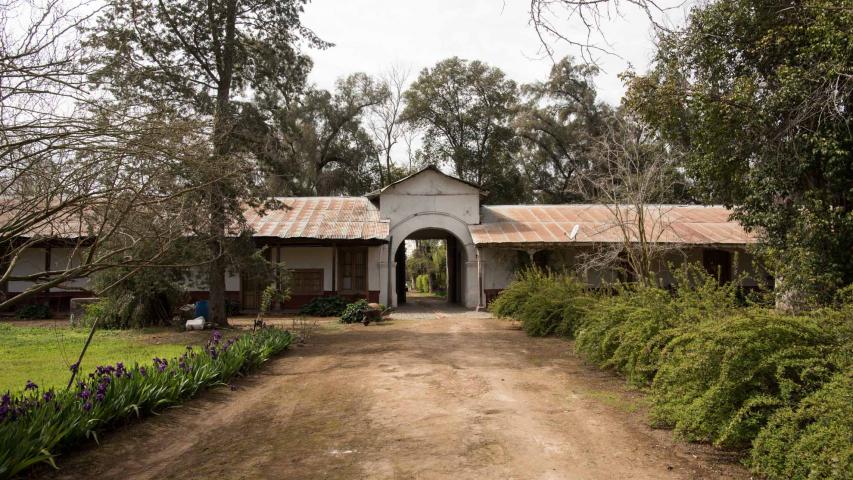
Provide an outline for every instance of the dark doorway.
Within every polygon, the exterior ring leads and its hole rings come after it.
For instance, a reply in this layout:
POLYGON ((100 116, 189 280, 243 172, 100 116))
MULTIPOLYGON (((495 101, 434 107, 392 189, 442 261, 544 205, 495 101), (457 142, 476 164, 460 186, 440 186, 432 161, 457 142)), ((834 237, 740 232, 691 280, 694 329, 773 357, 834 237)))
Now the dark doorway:
POLYGON ((706 271, 711 275, 715 277, 720 284, 727 283, 732 281, 732 253, 728 251, 716 249, 705 249, 703 252, 703 265, 706 271))
POLYGON ((405 241, 398 249, 395 255, 396 271, 395 269, 396 279, 395 277, 397 298, 399 305, 406 302, 407 283, 406 282, 407 278, 406 273, 406 252, 405 241))

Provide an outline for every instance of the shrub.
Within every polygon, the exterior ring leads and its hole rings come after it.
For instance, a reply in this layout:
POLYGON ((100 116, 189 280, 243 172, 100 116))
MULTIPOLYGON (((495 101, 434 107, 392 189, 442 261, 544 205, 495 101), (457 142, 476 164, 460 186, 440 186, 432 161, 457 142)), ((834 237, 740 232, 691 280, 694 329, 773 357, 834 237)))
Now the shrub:
POLYGON ((339 316, 342 314, 347 305, 347 301, 341 297, 335 296, 329 296, 325 297, 316 297, 300 308, 299 313, 301 315, 324 317, 339 316))
POLYGON ((789 479, 793 480, 850 478, 853 471, 853 368, 837 374, 832 379, 806 398, 797 407, 785 407, 776 412, 755 439, 749 463, 753 470, 771 479, 789 479))
POLYGON ((532 336, 558 335, 571 337, 582 321, 589 305, 594 299, 586 293, 583 284, 571 276, 558 274, 534 267, 520 272, 515 280, 490 304, 490 310, 498 317, 520 320, 526 333, 532 336))
POLYGON ((652 414, 654 419, 675 428, 676 432, 690 440, 709 441, 724 447, 747 447, 776 409, 795 403, 818 388, 838 368, 827 358, 835 338, 813 318, 787 316, 760 309, 749 309, 721 319, 710 319, 681 330, 677 336, 666 346, 652 392, 652 414))
POLYGON ((430 293, 430 283, 428 274, 417 275, 415 282, 415 287, 417 291, 424 293, 430 293))
POLYGON ((130 369, 119 363, 114 366, 100 366, 73 389, 56 392, 52 390, 42 391, 30 381, 22 392, 13 396, 7 392, 0 400, 0 479, 9 478, 38 463, 48 463, 55 467, 54 456, 60 452, 94 437, 97 433, 129 418, 140 416, 177 403, 192 396, 201 389, 224 383, 235 376, 243 374, 257 367, 275 354, 284 350, 292 341, 291 333, 283 330, 267 328, 223 343, 217 331, 201 352, 188 347, 187 352, 177 358, 169 360, 155 358, 152 366, 135 366, 130 369))
POLYGON ((533 336, 540 336, 555 335, 572 337, 585 313, 585 307, 589 302, 589 297, 584 296, 583 287, 572 277, 566 276, 562 277, 548 273, 539 283, 539 288, 530 294, 528 300, 521 305, 516 314, 527 334, 533 336))
POLYGON ((542 280, 543 274, 541 270, 534 268, 521 270, 516 276, 515 280, 508 285, 491 303, 489 308, 492 313, 501 318, 516 318, 523 305, 527 302, 530 297, 539 287, 542 280))
MULTIPOLYGON (((157 325, 167 325, 171 323, 173 311, 182 303, 183 291, 178 284, 164 279, 153 280, 147 273, 143 277, 137 278, 133 277, 126 280, 97 302, 87 306, 83 322, 89 324, 97 319, 100 328, 113 329, 139 328, 157 325)), ((99 278, 100 282, 105 278, 99 278)))
POLYGON ((583 329, 578 331, 576 348, 586 359, 604 368, 611 368, 626 376, 628 381, 635 386, 645 386, 651 384, 659 368, 662 351, 678 332, 678 328, 686 328, 706 319, 715 318, 735 312, 740 308, 737 287, 734 283, 721 285, 700 266, 689 264, 673 272, 675 283, 673 292, 640 286, 622 286, 616 290, 617 295, 603 298, 592 308, 588 309, 583 329))
POLYGON ((47 319, 51 318, 51 312, 48 304, 30 304, 22 307, 16 311, 16 317, 22 319, 47 319))
POLYGON ((361 299, 348 305, 343 312, 340 319, 341 323, 351 324, 354 323, 360 323, 364 321, 368 307, 368 301, 361 299))
POLYGON ((589 307, 583 327, 577 331, 576 350, 588 360, 603 368, 611 368, 624 375, 632 385, 643 386, 650 384, 658 369, 660 352, 673 336, 673 328, 679 324, 673 300, 668 292, 654 288, 641 288, 634 291, 623 289, 619 295, 600 299, 593 308, 589 307))

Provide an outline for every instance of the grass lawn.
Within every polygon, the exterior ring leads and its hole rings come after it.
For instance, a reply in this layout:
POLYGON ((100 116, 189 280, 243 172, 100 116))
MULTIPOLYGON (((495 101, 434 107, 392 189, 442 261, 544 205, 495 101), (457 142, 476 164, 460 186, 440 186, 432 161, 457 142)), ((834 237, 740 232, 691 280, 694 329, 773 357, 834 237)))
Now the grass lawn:
MULTIPOLYGON (((69 366, 75 362, 88 334, 88 330, 67 328, 61 320, 56 326, 21 326, 8 321, 0 324, 0 393, 22 389, 27 380, 32 380, 42 388, 51 387, 64 388, 70 376, 69 366)), ((178 332, 173 329, 147 329, 140 331, 125 331, 105 330, 97 331, 83 361, 81 373, 87 374, 99 365, 121 362, 130 365, 136 362, 149 365, 155 356, 169 358, 179 355, 187 346, 205 344, 211 332, 178 332)))

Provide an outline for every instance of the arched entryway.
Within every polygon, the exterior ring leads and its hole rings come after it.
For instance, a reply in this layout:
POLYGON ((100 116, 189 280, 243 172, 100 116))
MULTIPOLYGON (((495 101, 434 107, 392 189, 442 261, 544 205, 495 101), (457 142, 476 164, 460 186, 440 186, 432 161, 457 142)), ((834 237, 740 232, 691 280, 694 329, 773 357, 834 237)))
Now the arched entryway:
POLYGON ((449 304, 461 304, 464 294, 461 280, 464 276, 463 269, 466 263, 466 256, 464 246, 461 241, 448 231, 428 228, 414 232, 400 244, 395 254, 395 272, 397 301, 398 305, 407 303, 410 295, 421 296, 425 294, 441 297, 449 304), (417 278, 423 276, 429 290, 425 293, 418 290, 417 278), (414 257, 422 262, 415 261, 414 266, 408 261, 414 257), (425 273, 424 267, 430 271, 425 273))
POLYGON ((452 215, 440 212, 418 213, 399 222, 391 229, 391 250, 394 254, 394 259, 391 280, 392 305, 398 306, 406 302, 406 240, 437 240, 446 242, 447 252, 447 277, 446 284, 447 302, 475 308, 479 303, 478 292, 478 273, 475 248, 466 223, 452 215))

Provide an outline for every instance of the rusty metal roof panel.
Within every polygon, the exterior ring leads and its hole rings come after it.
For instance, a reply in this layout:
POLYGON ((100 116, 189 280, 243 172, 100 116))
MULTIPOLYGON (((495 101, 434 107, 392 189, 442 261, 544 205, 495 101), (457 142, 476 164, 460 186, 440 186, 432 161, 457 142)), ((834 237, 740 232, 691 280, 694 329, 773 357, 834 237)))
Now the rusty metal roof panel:
POLYGON ((380 220, 379 211, 366 197, 289 197, 275 199, 279 204, 279 208, 267 210, 262 214, 250 208, 245 213, 247 224, 254 236, 267 237, 332 240, 387 240, 389 233, 388 222, 380 220))
MULTIPOLYGON (((481 224, 468 227, 475 244, 493 244, 610 243, 623 242, 624 234, 616 215, 627 219, 626 225, 636 225, 637 211, 629 206, 616 207, 598 204, 583 204, 579 205, 528 205, 484 206, 481 210, 481 224), (576 237, 571 238, 570 234, 577 227, 576 237)), ((721 206, 673 205, 647 205, 644 211, 645 225, 648 240, 663 243, 738 245, 752 244, 757 241, 756 236, 745 231, 739 223, 730 219, 731 211, 721 206)), ((632 242, 638 239, 636 232, 631 232, 632 242)))

